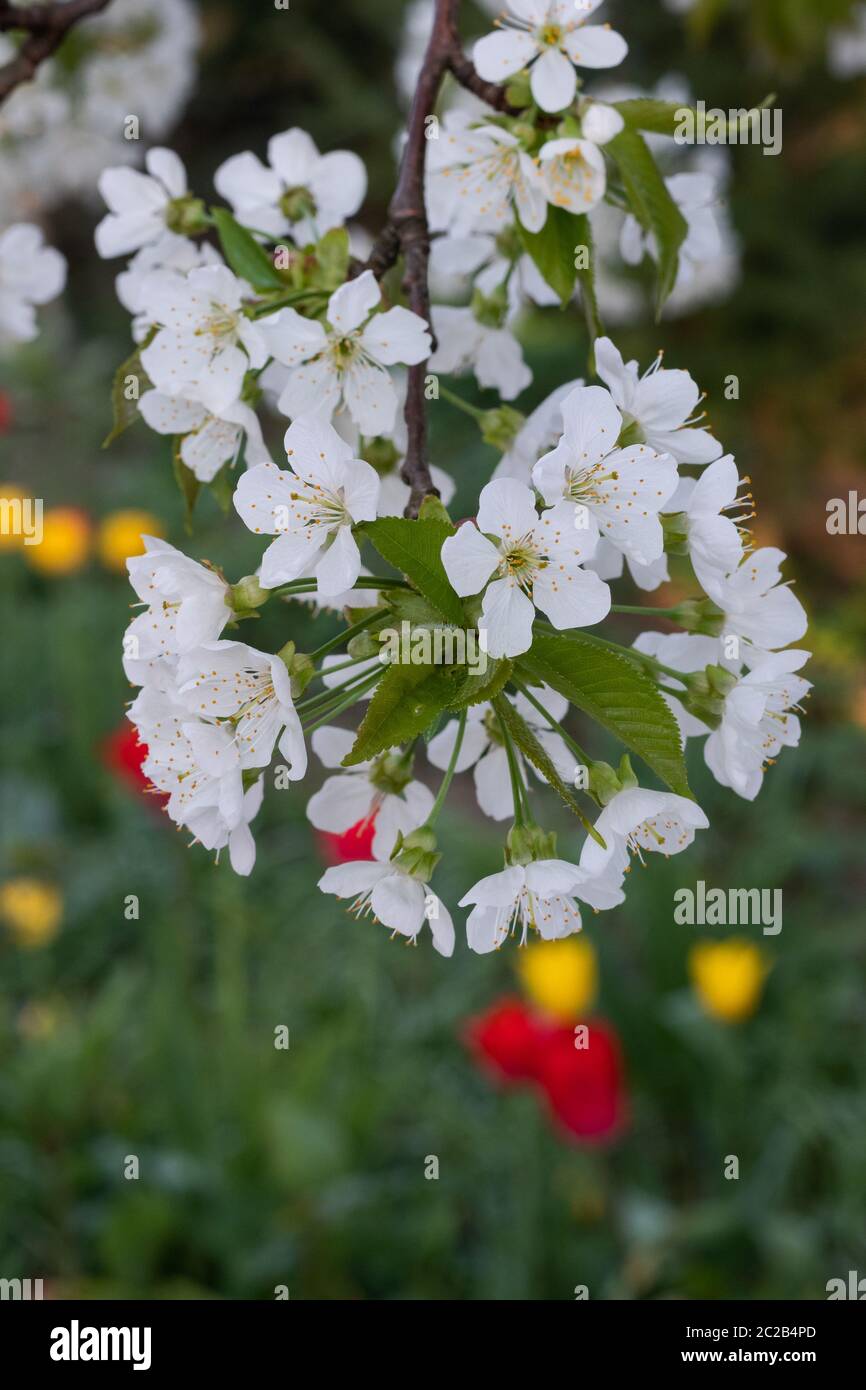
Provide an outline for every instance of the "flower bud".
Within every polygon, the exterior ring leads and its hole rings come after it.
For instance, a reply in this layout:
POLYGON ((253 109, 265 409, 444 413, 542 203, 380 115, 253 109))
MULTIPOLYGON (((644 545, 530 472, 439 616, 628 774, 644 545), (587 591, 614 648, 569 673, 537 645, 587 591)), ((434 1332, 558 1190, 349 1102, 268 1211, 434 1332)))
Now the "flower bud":
POLYGON ((270 590, 263 589, 256 575, 248 575, 229 587, 226 594, 226 603, 238 615, 246 614, 260 607, 267 602, 270 596, 270 590))
POLYGON ((683 556, 688 555, 688 536, 685 521, 685 513, 678 512, 669 514, 661 514, 659 518, 664 532, 664 549, 666 554, 683 556))
MULTIPOLYGON (((390 752, 377 757, 369 771, 369 780, 377 791, 392 795, 399 795, 412 779, 411 758, 407 758, 398 752, 390 752)), ((435 849, 435 836, 432 844, 435 849)))
POLYGON ((180 235, 191 236, 202 234, 208 229, 208 220, 204 200, 188 195, 173 199, 169 202, 166 212, 166 223, 170 231, 180 235))
POLYGON ((510 447, 516 435, 525 422, 525 416, 518 411, 506 405, 485 411, 480 422, 480 429, 484 442, 504 452, 510 447))
POLYGON ((393 472, 401 456, 393 441, 382 436, 376 436, 365 441, 363 454, 365 459, 375 470, 381 476, 387 475, 393 472))
POLYGON ((314 662, 310 656, 296 651, 294 642, 290 640, 276 655, 284 664, 291 678, 291 693, 294 698, 298 698, 303 692, 315 673, 314 662))
POLYGON ((620 792, 637 786, 638 782, 631 765, 628 755, 623 755, 617 770, 604 761, 592 761, 589 766, 589 789, 596 797, 601 805, 605 806, 620 792))
POLYGON ((376 636, 368 631, 364 631, 351 638, 347 645, 347 654, 353 658, 370 658, 378 656, 380 652, 380 644, 376 636))
POLYGON ((508 296, 506 286, 502 283, 489 295, 485 295, 478 289, 474 289, 471 300, 471 306, 472 312, 477 321, 488 328, 497 329, 503 326, 508 310, 508 296))
POLYGON ((682 676, 687 688, 686 694, 679 696, 684 707, 691 713, 712 729, 718 728, 722 721, 725 697, 737 683, 737 678, 720 665, 706 666, 705 671, 682 676))
POLYGON ((671 611, 672 620, 688 631, 715 637, 721 636, 724 625, 724 614, 709 598, 699 600, 693 599, 684 600, 671 611))
POLYGON ((624 448, 645 442, 645 434, 639 422, 626 416, 623 421, 622 429, 616 443, 616 448, 624 448))
POLYGON ((529 74, 525 73, 517 73, 505 88, 505 98, 509 105, 515 108, 525 108, 532 105, 533 99, 531 91, 529 74))
POLYGON ((396 844, 390 856, 391 862, 398 866, 403 872, 422 882, 428 882, 442 856, 436 849, 437 840, 433 831, 429 826, 421 826, 404 837, 399 831, 396 844))
POLYGON ((524 865, 536 860, 553 858, 556 854, 556 832, 548 832, 536 825, 521 825, 513 824, 508 834, 506 844, 506 859, 510 865, 524 865))

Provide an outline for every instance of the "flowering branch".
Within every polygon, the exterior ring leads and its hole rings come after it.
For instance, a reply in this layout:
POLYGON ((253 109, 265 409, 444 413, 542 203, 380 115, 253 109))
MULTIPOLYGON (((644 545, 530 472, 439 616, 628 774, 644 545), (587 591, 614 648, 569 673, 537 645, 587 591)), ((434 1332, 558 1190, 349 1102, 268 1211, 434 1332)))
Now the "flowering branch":
POLYGON ((41 64, 53 55, 70 29, 81 20, 100 12, 107 7, 109 0, 68 0, 64 3, 20 7, 10 4, 0 4, 0 31, 24 31, 28 35, 16 56, 0 69, 0 103, 18 86, 32 79, 41 64))
MULTIPOLYGON (((468 947, 485 954, 517 930, 557 939, 581 928, 579 902, 604 911, 624 901, 629 854, 680 854, 709 823, 690 793, 683 741, 704 738, 704 761, 719 782, 750 801, 759 792, 768 760, 798 740, 807 651, 788 648, 806 633, 806 614, 781 575, 779 550, 752 546, 748 482, 703 423, 701 388, 684 369, 627 361, 602 328, 592 214, 613 187, 622 241, 657 257, 656 303, 664 303, 705 232, 705 184, 689 224, 693 184, 680 209, 641 132, 675 134, 676 107, 646 98, 609 105, 586 92, 578 68, 615 68, 629 51, 621 34, 591 21, 600 0, 556 7, 562 23, 537 25, 547 0, 511 0, 512 14, 464 58, 456 25, 460 0, 436 0, 387 221, 365 265, 353 261, 346 224, 363 202, 367 174, 350 150, 321 155, 307 133, 293 128, 269 139, 267 166, 250 150, 227 158, 213 180, 232 211, 197 197, 172 150, 149 149, 144 172, 107 169, 99 183, 109 210, 95 231, 102 256, 134 255, 123 281, 138 344, 115 376, 113 438, 137 418, 171 438, 174 469, 188 509, 204 484, 267 544, 257 569, 236 582, 153 537, 127 567, 143 607, 124 635, 124 670, 140 691, 128 713, 149 753, 143 769, 167 798, 167 815, 246 876, 256 859, 252 829, 273 759, 275 787, 305 778, 310 748, 331 775, 308 801, 309 821, 327 834, 372 829, 371 857, 329 868, 318 886, 413 941, 426 923, 441 954, 454 951, 454 922, 429 885, 441 857, 433 825, 455 777, 470 771, 483 814, 513 821, 502 846, 505 867, 463 893, 468 947), (443 385, 435 393, 476 419, 483 441, 503 456, 461 525, 447 513, 454 480, 427 460, 426 372, 447 377, 471 372, 501 403, 481 411, 443 385), (510 405, 533 380, 511 325, 522 306, 567 307, 578 292, 597 385, 565 381, 526 418, 510 405), (307 653, 290 638, 274 653, 224 635, 272 600, 298 602, 343 614, 341 630, 307 653), (673 607, 615 603, 611 584, 625 572, 645 595, 670 580, 669 557, 690 563, 696 591, 673 607), (536 800, 536 775, 587 832, 573 860, 562 859, 536 800), (572 705, 617 740, 623 751, 615 767, 574 741, 565 722, 572 705), (444 111, 445 139, 435 116, 447 73, 490 104, 481 115, 444 111), (611 614, 679 625, 676 634, 648 628, 627 648, 597 630, 611 614), (266 395, 291 423, 283 436, 284 467, 273 463, 256 410, 266 395), (430 304, 430 256, 437 272, 467 277, 468 304, 430 304), (399 261, 410 306, 386 305, 379 280, 399 261), (445 774, 437 795, 412 773, 420 754, 445 774), (641 785, 629 757, 638 756, 666 790, 641 785), (394 577, 364 571, 361 547, 370 547, 394 577), (404 431, 398 422, 398 367, 408 368, 404 431), (355 731, 334 722, 360 702, 368 702, 355 731), (584 813, 582 797, 600 809, 593 824, 584 813), (198 242, 214 227, 221 250, 198 242)), ((15 231, 7 256, 32 255, 28 229, 15 231)))
MULTIPOLYGON (((406 140, 395 190, 389 205, 388 218, 365 266, 379 278, 394 264, 401 251, 405 260, 404 286, 408 294, 410 308, 430 325, 434 349, 436 344, 431 325, 428 279, 430 240, 424 193, 425 159, 429 117, 433 114, 443 77, 450 71, 459 82, 498 110, 511 111, 502 88, 482 80, 462 50, 457 27, 460 0, 436 0, 433 24, 410 111, 406 140)), ((424 387, 426 362, 409 367, 405 413, 409 441, 400 476, 412 489, 404 515, 416 518, 425 496, 438 494, 429 470, 424 387)))

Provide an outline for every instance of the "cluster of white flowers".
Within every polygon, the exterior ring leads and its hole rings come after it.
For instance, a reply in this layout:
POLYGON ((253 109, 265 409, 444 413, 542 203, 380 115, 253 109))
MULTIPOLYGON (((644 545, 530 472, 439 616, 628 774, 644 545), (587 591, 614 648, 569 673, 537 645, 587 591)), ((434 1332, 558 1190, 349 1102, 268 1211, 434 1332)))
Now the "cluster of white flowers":
MULTIPOLYGON (((684 851, 708 819, 689 796, 640 786, 627 756, 616 770, 584 754, 566 727, 571 704, 554 661, 544 682, 532 662, 536 644, 614 651, 618 671, 673 741, 705 737, 705 762, 719 782, 747 799, 757 795, 767 763, 799 737, 798 707, 809 686, 799 675, 806 615, 781 575, 781 551, 752 548, 748 484, 705 423, 700 389, 686 370, 625 360, 603 331, 591 335, 596 384, 570 378, 526 418, 508 405, 531 381, 512 322, 522 303, 557 304, 563 296, 544 280, 533 248, 549 217, 578 217, 601 205, 607 190, 606 146, 625 126, 616 106, 582 96, 580 70, 617 65, 628 50, 618 34, 590 21, 600 0, 513 0, 502 28, 475 45, 474 60, 483 79, 526 84, 524 118, 453 110, 427 146, 427 190, 434 276, 467 281, 468 305, 435 304, 430 321, 387 299, 372 267, 352 262, 345 222, 357 213, 367 187, 363 165, 348 151, 321 154, 307 134, 294 128, 270 139, 266 162, 250 151, 231 157, 215 172, 215 187, 232 209, 206 207, 171 150, 151 149, 144 172, 109 167, 99 182, 108 210, 95 235, 102 256, 133 256, 116 286, 133 319, 135 371, 148 382, 137 404, 148 426, 175 439, 176 458, 205 485, 228 465, 235 511, 263 544, 258 570, 235 583, 158 540, 128 566, 141 605, 123 643, 126 674, 140 690, 129 712, 148 751, 144 766, 173 820, 211 851, 226 847, 235 870, 249 874, 256 854, 251 829, 274 757, 275 779, 300 780, 307 772, 307 738, 328 776, 307 805, 313 827, 334 834, 370 828, 372 858, 330 868, 319 886, 413 941, 427 921, 437 951, 450 956, 456 942, 451 913, 429 886, 439 859, 434 828, 453 778, 471 771, 481 812, 497 821, 512 818, 503 868, 465 892, 467 943, 481 953, 534 929, 549 940, 581 929, 581 902, 600 912, 622 903, 630 856, 684 851), (478 418, 483 437, 502 456, 466 520, 455 527, 446 511, 454 480, 433 468, 439 499, 416 520, 400 519, 410 491, 398 470, 409 452, 406 375, 423 365, 435 400, 439 376, 470 371, 500 398, 487 412, 442 391, 478 418), (486 659, 469 698, 434 697, 413 684, 383 636, 399 623, 423 639, 457 614, 486 659), (224 635, 276 594, 346 614, 347 628, 315 652, 264 652, 224 635), (587 835, 568 862, 532 815, 529 768, 575 809, 587 835), (669 556, 687 557, 699 592, 671 609, 615 605, 610 585, 625 573, 646 594, 668 581, 669 556), (644 631, 630 648, 582 634, 617 612, 671 618, 681 632, 644 631), (257 410, 263 396, 287 420, 279 466, 271 457, 257 410), (366 542, 404 576, 370 574, 361 561, 366 542), (424 746, 430 766, 443 774, 435 794, 416 774, 415 761, 424 746), (359 736, 333 722, 358 703, 368 710, 359 736), (575 792, 596 803, 595 824, 581 812, 575 792)), ((683 207, 695 202, 680 265, 703 234, 701 190, 672 176, 667 186, 683 207)), ((659 254, 636 219, 626 218, 623 242, 659 254)))
MULTIPOLYGON (((135 163, 142 142, 163 138, 177 121, 194 82, 199 34, 198 16, 190 0, 115 0, 74 32, 74 42, 65 44, 61 55, 40 65, 33 80, 19 85, 0 108, 0 206, 18 216, 32 216, 65 198, 93 190, 99 173, 110 162, 135 163)), ((0 64, 10 60, 16 51, 13 41, 0 34, 0 64)))
POLYGON ((0 351, 14 344, 33 340, 38 332, 35 309, 57 297, 65 287, 67 267, 65 258, 56 249, 46 246, 41 229, 30 223, 15 223, 0 232, 0 351))

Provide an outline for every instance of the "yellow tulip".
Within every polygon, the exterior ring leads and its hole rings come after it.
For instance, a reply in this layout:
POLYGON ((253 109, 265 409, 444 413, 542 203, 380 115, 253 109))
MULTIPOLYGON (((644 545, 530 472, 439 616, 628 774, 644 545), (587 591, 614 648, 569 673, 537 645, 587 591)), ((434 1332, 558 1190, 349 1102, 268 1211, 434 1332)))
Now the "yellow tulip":
POLYGON ((534 1004, 542 1011, 560 1020, 569 1021, 578 1018, 591 1006, 597 993, 598 973, 596 953, 591 943, 582 936, 560 940, 532 942, 518 954, 518 968, 525 991, 534 1004))
POLYGON ((8 881, 0 887, 0 916, 5 920, 8 930, 19 945, 30 948, 37 948, 50 942, 56 935, 61 921, 63 906, 61 895, 54 886, 44 881, 25 877, 20 877, 8 881))
POLYGON ((164 529, 160 520, 147 511, 136 509, 122 509, 109 514, 100 524, 98 539, 98 549, 100 560, 106 568, 120 572, 125 572, 127 558, 144 553, 143 534, 163 537, 164 529))
POLYGON ((29 494, 16 483, 0 484, 0 551, 18 549, 24 545, 24 532, 21 525, 22 506, 28 500, 29 494))
POLYGON ((689 952, 689 971, 694 988, 705 1011, 714 1017, 728 1023, 739 1022, 752 1015, 758 1006, 769 966, 761 950, 747 939, 734 937, 720 942, 705 941, 694 945, 689 952))
POLYGON ((19 1035, 29 1040, 40 1041, 52 1037, 56 1031, 59 1017, 57 1008, 52 1004, 40 1001, 34 1001, 24 1005, 17 1017, 16 1024, 19 1035))
POLYGON ((47 576, 62 576, 71 574, 81 569, 87 562, 91 544, 91 523, 86 513, 77 508, 67 507, 46 509, 43 516, 41 543, 25 547, 24 554, 32 568, 47 576))

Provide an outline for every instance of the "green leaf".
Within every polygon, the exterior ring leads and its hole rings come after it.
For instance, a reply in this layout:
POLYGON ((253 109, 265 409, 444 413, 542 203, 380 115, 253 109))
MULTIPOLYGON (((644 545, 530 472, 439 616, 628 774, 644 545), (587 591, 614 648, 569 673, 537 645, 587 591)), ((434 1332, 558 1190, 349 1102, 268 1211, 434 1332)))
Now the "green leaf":
POLYGON ((349 268, 350 252, 348 232, 343 228, 334 228, 325 234, 313 248, 316 265, 310 277, 311 284, 332 292, 345 282, 349 268))
POLYGON ((520 659, 518 666, 536 680, 545 682, 612 733, 631 750, 642 758, 675 793, 691 797, 678 726, 655 683, 630 661, 588 634, 576 631, 565 635, 552 635, 536 632, 531 650, 520 659))
POLYGON ((653 235, 657 246, 658 268, 656 302, 658 314, 673 289, 679 265, 679 249, 688 231, 685 219, 672 198, 645 140, 636 130, 626 128, 608 142, 606 149, 617 164, 631 209, 644 230, 653 235))
POLYGON ((208 485, 211 492, 224 515, 229 515, 235 488, 235 471, 232 463, 230 460, 220 469, 208 485))
POLYGON ((404 743, 427 730, 451 698, 465 677, 465 668, 461 666, 438 666, 427 664, 395 663, 386 669, 375 690, 353 746, 341 765, 349 767, 375 756, 381 752, 404 743))
POLYGON ((286 286, 268 254, 247 229, 243 228, 225 208, 213 208, 212 214, 227 263, 237 275, 258 291, 285 290, 286 286))
POLYGON ((152 340, 157 330, 154 326, 145 339, 116 370, 113 380, 111 394, 113 425, 111 430, 102 443, 102 448, 107 448, 139 417, 138 402, 142 393, 151 388, 151 383, 141 365, 141 352, 152 340), (137 378, 136 395, 131 399, 127 398, 126 391, 128 377, 137 378))
POLYGON ((388 608, 384 615, 384 622, 386 626, 393 623, 395 619, 399 622, 408 621, 413 627, 418 626, 434 627, 442 624, 442 614, 421 595, 411 590, 395 590, 389 591, 386 600, 388 608))
POLYGON ((524 246, 545 280, 559 296, 563 306, 569 302, 573 291, 577 272, 575 263, 577 247, 587 244, 586 231, 582 226, 585 218, 576 216, 561 208, 549 206, 544 226, 538 233, 529 232, 521 223, 517 223, 524 246))
POLYGON ((466 677, 449 706, 450 709, 459 710, 484 701, 492 701, 502 690, 510 678, 513 670, 513 664, 509 658, 500 659, 488 657, 486 671, 477 675, 467 671, 466 677))
POLYGON ((572 790, 562 779, 549 755, 533 731, 506 696, 499 694, 492 702, 497 715, 511 735, 518 748, 554 789, 568 808, 589 829, 589 823, 572 790))
POLYGON ((419 519, 423 521, 428 520, 440 521, 448 526, 450 535, 454 533, 455 529, 451 518, 444 504, 438 496, 431 494, 424 497, 419 512, 419 519))
POLYGON ((441 550, 444 540, 453 533, 453 527, 439 520, 415 520, 393 517, 384 517, 363 525, 360 530, 372 543, 383 559, 400 571, 414 586, 449 622, 462 626, 466 624, 463 605, 451 586, 441 560, 441 550))
POLYGON ((183 436, 176 436, 173 441, 173 467, 175 479, 184 502, 185 515, 184 520, 185 528, 189 534, 192 529, 192 516, 197 499, 201 489, 201 484, 194 474, 182 460, 180 450, 183 440, 183 436))
POLYGON ((684 111, 692 111, 693 116, 697 113, 686 103, 671 102, 650 98, 636 98, 614 103, 615 108, 620 114, 630 129, 647 131, 673 137, 679 125, 678 116, 684 111))
MULTIPOLYGON (((696 136, 701 139, 706 129, 708 115, 714 123, 717 117, 707 110, 702 118, 697 109, 686 103, 679 103, 647 98, 638 98, 614 103, 629 128, 675 137, 681 131, 684 143, 693 143, 696 136)), ((747 120, 752 114, 772 105, 776 98, 775 94, 768 94, 756 108, 744 109, 744 116, 747 120)), ((740 122, 735 118, 725 120, 725 128, 732 143, 736 143, 740 122)))

